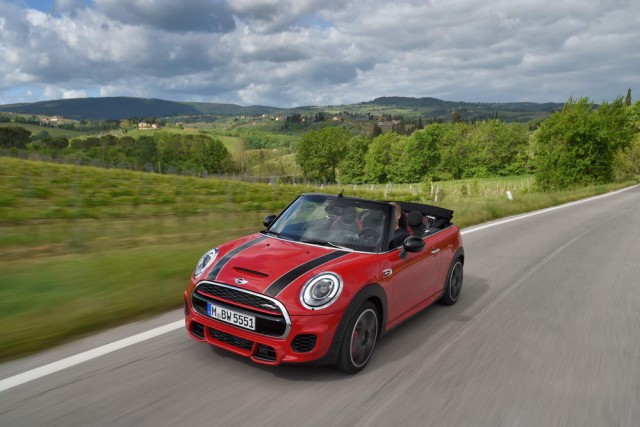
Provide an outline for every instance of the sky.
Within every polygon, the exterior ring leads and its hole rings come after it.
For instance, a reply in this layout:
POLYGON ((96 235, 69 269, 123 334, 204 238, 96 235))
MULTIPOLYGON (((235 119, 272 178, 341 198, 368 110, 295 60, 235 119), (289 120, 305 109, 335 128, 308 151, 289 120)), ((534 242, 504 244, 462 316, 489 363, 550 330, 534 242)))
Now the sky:
POLYGON ((385 96, 433 97, 450 101, 485 102, 565 102, 570 98, 588 97, 597 103, 626 95, 627 87, 640 96, 640 0, 417 0, 413 1, 361 0, 0 0, 0 104, 84 97, 127 96, 184 101, 214 102, 285 107, 350 104, 385 96))

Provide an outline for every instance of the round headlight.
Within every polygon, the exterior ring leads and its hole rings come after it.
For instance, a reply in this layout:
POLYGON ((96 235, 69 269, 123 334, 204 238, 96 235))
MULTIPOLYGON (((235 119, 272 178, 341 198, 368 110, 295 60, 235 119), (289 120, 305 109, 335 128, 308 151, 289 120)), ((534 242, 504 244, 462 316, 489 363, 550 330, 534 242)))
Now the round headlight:
POLYGON ((333 303, 340 292, 342 288, 342 281, 339 275, 332 273, 322 273, 310 279, 303 287, 300 298, 302 305, 309 309, 314 310, 326 307, 333 303))
POLYGON ((194 271, 193 276, 197 277, 206 269, 211 265, 216 258, 218 252, 218 248, 215 248, 206 252, 200 259, 197 264, 194 271))

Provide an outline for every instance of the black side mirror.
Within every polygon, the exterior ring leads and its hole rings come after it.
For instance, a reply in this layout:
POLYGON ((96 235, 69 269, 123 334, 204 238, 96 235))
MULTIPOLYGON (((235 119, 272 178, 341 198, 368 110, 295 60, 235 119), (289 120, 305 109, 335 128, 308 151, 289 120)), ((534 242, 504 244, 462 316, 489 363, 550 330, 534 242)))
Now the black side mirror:
POLYGON ((420 252, 424 248, 425 244, 424 240, 422 238, 415 236, 410 236, 405 239, 403 243, 403 247, 404 251, 414 253, 420 252))
POLYGON ((267 228, 274 222, 277 217, 277 215, 267 215, 263 220, 263 225, 267 228))

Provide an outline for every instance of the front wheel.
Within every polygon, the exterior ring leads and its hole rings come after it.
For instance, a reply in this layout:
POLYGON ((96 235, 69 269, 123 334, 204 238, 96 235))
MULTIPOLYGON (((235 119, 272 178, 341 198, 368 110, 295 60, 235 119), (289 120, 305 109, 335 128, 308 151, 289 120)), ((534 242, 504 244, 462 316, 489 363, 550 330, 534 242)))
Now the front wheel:
POLYGON ((368 362, 373 352, 378 334, 378 313, 376 307, 370 302, 366 301, 356 311, 349 322, 345 335, 343 338, 338 359, 336 364, 336 368, 348 374, 355 374, 364 368, 368 362))
POLYGON ((452 264, 445 284, 444 293, 440 301, 444 305, 452 305, 456 303, 459 298, 461 292, 463 281, 463 266, 460 258, 455 258, 452 264))

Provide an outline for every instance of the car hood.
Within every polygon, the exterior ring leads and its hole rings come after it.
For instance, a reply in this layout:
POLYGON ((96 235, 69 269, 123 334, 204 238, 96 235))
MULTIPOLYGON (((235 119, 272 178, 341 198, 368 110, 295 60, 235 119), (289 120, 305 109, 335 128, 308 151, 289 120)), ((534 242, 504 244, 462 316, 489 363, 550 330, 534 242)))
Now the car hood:
POLYGON ((206 276, 207 279, 275 297, 297 279, 313 270, 338 259, 348 257, 352 252, 289 241, 262 235, 255 235, 221 246, 217 258, 206 276))

